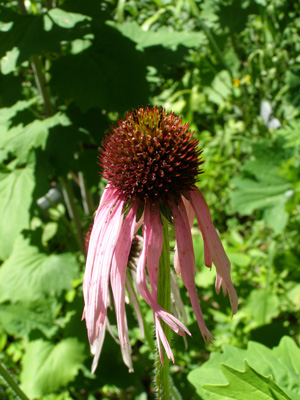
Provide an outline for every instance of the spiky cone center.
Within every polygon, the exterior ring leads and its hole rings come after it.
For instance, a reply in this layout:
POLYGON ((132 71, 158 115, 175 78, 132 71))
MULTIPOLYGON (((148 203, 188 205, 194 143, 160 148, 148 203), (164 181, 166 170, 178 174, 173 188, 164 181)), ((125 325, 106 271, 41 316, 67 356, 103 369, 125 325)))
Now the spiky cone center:
POLYGON ((200 158, 201 151, 198 147, 198 140, 194 138, 188 124, 183 124, 181 119, 172 113, 168 113, 162 108, 141 107, 126 114, 124 119, 119 119, 118 124, 111 129, 111 133, 107 135, 104 141, 103 148, 100 152, 100 164, 103 168, 103 177, 107 179, 112 187, 116 188, 124 195, 127 200, 138 199, 144 202, 148 199, 152 201, 174 199, 178 198, 187 190, 191 189, 197 181, 197 176, 201 173, 200 166, 203 162, 200 158))

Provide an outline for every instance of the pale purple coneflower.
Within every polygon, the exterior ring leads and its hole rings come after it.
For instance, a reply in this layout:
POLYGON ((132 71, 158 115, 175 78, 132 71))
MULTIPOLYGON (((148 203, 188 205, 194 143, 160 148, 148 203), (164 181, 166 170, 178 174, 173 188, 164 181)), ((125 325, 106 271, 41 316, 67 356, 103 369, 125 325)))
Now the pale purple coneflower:
POLYGON ((171 214, 175 229, 176 245, 174 260, 175 271, 180 275, 189 295, 194 312, 202 335, 207 344, 214 338, 205 325, 195 285, 195 259, 191 231, 195 215, 203 236, 205 265, 210 268, 213 262, 216 268, 216 293, 222 287, 224 295, 228 293, 233 315, 237 310, 238 299, 230 277, 230 264, 212 221, 208 207, 202 194, 196 186, 202 163, 198 140, 194 138, 187 124, 182 124, 182 120, 161 108, 141 107, 125 115, 105 138, 100 155, 100 164, 103 168, 103 175, 108 181, 95 216, 89 243, 83 289, 85 305, 83 317, 86 321, 89 340, 97 363, 102 346, 107 323, 107 308, 109 304, 109 285, 111 287, 115 308, 119 338, 125 364, 132 370, 131 353, 125 309, 126 283, 126 271, 132 242, 140 227, 142 227, 143 245, 136 265, 136 285, 138 292, 153 310, 156 335, 162 362, 161 343, 169 359, 174 362, 173 354, 161 324, 162 320, 175 332, 183 336, 190 333, 184 324, 176 317, 162 308, 157 302, 158 269, 163 240, 161 216, 162 211, 171 214), (151 292, 146 281, 150 282, 151 292))

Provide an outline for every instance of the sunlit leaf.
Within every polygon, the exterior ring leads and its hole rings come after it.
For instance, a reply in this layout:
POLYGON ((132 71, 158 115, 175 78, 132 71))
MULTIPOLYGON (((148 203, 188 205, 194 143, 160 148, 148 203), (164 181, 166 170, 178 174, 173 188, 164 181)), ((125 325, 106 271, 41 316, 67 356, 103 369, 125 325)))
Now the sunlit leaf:
POLYGON ((84 344, 80 343, 76 338, 69 338, 61 341, 56 345, 51 342, 41 340, 37 340, 29 343, 26 353, 22 360, 21 384, 27 394, 32 397, 39 396, 53 392, 65 386, 75 378, 83 362, 86 357, 84 344))
POLYGON ((35 183, 34 176, 34 164, 33 162, 23 167, 7 169, 3 172, 0 172, 0 217, 1 221, 0 228, 0 259, 6 259, 11 252, 16 238, 19 233, 22 229, 29 228, 31 200, 32 202, 32 195, 35 183))
POLYGON ((49 255, 41 252, 38 247, 29 244, 29 240, 25 240, 20 236, 16 241, 12 254, 3 264, 0 268, 0 301, 10 300, 11 302, 24 301, 33 301, 45 296, 59 296, 63 290, 68 290, 72 288, 71 281, 78 277, 79 264, 76 259, 76 256, 70 253, 56 254, 49 255))
POLYGON ((243 400, 253 400, 254 395, 256 400, 292 400, 273 380, 271 377, 266 377, 259 373, 248 365, 248 364, 245 360, 245 371, 240 371, 221 363, 221 369, 229 383, 225 385, 203 385, 203 389, 220 396, 222 398, 237 400, 243 398, 243 400))
MULTIPOLYGON (((247 386, 247 382, 243 385, 238 384, 239 390, 242 386, 243 394, 235 394, 235 397, 230 397, 229 391, 226 391, 226 387, 235 379, 239 379, 245 377, 246 381, 249 379, 257 382, 257 393, 267 391, 270 395, 275 392, 277 396, 287 396, 285 397, 268 397, 271 399, 289 399, 300 400, 299 378, 300 370, 300 349, 291 338, 285 336, 281 340, 278 346, 271 349, 257 342, 249 342, 247 350, 227 345, 223 345, 223 353, 213 353, 208 361, 204 363, 201 367, 194 370, 188 375, 188 379, 196 388, 199 395, 205 400, 224 400, 224 396, 228 398, 237 400, 250 398, 252 399, 254 395, 253 388, 247 386), (229 377, 230 368, 239 371, 233 372, 236 378, 229 377), (246 369, 246 375, 240 372, 245 370, 245 360, 250 367, 246 369), (227 375, 222 367, 223 363, 227 365, 227 375)), ((234 388, 231 387, 231 392, 234 396, 234 388)))
POLYGON ((51 299, 51 301, 46 301, 46 300, 29 303, 23 302, 18 302, 14 304, 0 304, 0 324, 1 330, 6 332, 11 335, 15 335, 23 337, 27 336, 32 330, 37 329, 44 333, 47 337, 51 337, 58 329, 58 326, 53 326, 53 320, 56 306, 57 308, 56 300, 51 299))

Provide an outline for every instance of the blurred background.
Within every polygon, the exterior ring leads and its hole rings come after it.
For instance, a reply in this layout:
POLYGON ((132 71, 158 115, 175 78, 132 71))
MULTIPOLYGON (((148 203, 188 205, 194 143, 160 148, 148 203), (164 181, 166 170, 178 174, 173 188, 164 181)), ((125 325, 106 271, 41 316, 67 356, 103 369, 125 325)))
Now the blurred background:
MULTIPOLYGON (((20 0, 1 2, 0 9, 0 313, 0 360, 20 384, 28 397, 45 400, 154 399, 153 373, 152 312, 146 304, 141 302, 146 325, 150 327, 150 340, 143 339, 130 304, 127 308, 135 373, 129 374, 122 361, 119 345, 107 334, 96 375, 90 374, 91 358, 84 321, 80 321, 83 309, 82 286, 85 258, 85 238, 105 184, 99 175, 101 169, 97 162, 98 149, 110 126, 128 110, 144 105, 158 105, 181 116, 199 139, 205 161, 199 186, 206 199, 232 265, 232 278, 240 301, 239 312, 232 318, 228 298, 214 292, 215 272, 204 267, 202 237, 197 227, 192 230, 196 253, 196 284, 206 323, 216 339, 208 348, 204 345, 185 290, 180 290, 188 318, 188 327, 194 336, 186 342, 174 335, 172 343, 176 363, 171 368, 175 399, 246 399, 244 383, 254 374, 256 379, 272 374, 268 381, 270 399, 300 399, 300 356, 299 343, 300 285, 299 281, 300 239, 300 3, 295 0, 183 0, 177 1, 20 0), (233 394, 232 387, 240 389, 240 394, 233 394)), ((13 400, 16 396, 6 381, 0 377, 0 399, 13 400)), ((109 317, 116 335, 114 313, 111 309, 109 317)))

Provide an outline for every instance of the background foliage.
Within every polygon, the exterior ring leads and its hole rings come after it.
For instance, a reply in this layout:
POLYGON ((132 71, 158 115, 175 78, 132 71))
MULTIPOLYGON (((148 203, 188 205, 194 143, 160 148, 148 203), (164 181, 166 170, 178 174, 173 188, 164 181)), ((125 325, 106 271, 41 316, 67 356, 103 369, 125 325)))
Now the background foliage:
MULTIPOLYGON (((300 95, 300 7, 298 1, 276 0, 191 0, 171 1, 27 0, 9 1, 0 4, 0 221, 0 360, 19 382, 28 396, 44 400, 146 399, 154 398, 151 333, 149 341, 142 339, 130 307, 127 311, 130 327, 135 373, 130 375, 122 362, 118 345, 107 336, 96 375, 90 375, 91 358, 84 324, 81 320, 83 305, 81 286, 84 268, 84 236, 90 225, 104 184, 98 175, 97 152, 105 133, 118 116, 139 105, 161 105, 189 121, 204 150, 204 174, 199 185, 207 200, 232 264, 232 277, 239 296, 240 306, 237 315, 231 320, 228 300, 214 294, 214 274, 204 268, 201 237, 197 228, 193 230, 197 264, 196 281, 206 321, 216 339, 208 349, 204 345, 185 292, 181 293, 186 306, 189 328, 193 335, 186 348, 182 338, 173 337, 176 363, 172 368, 172 378, 182 399, 250 399, 254 387, 259 399, 300 399, 299 385, 300 367, 299 332, 300 295, 299 270, 300 248, 300 95)), ((0 376, 0 397, 7 400, 16 398, 11 389, 0 376)), ((152 325, 150 310, 142 303, 147 324, 152 325)))

